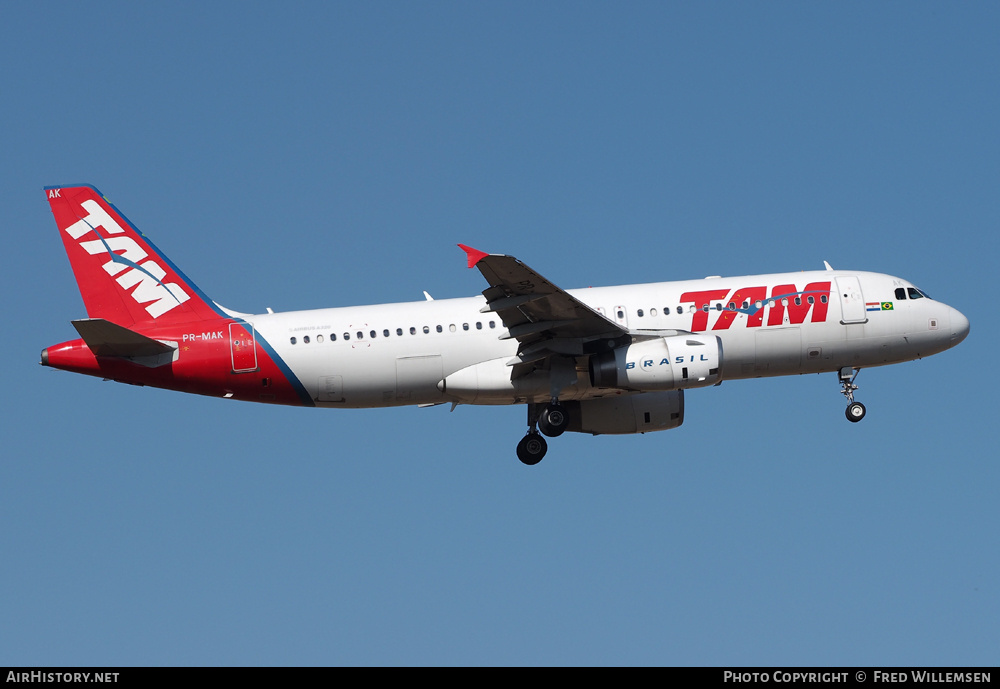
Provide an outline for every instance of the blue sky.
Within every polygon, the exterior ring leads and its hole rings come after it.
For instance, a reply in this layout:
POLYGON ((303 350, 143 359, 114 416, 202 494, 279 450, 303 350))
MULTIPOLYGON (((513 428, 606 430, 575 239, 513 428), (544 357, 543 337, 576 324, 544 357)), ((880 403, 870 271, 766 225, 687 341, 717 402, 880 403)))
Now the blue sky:
POLYGON ((0 112, 7 247, 2 268, 5 396, 0 475, 0 665, 601 664, 708 665, 995 665, 1000 642, 996 326, 980 300, 995 291, 1000 205, 1000 10, 994 3, 224 3, 56 3, 6 3, 0 45, 0 112), (563 288, 834 267, 900 274, 970 317, 973 332, 959 348, 918 362, 861 372, 859 398, 869 409, 863 424, 848 424, 834 374, 730 383, 688 393, 685 425, 673 431, 632 437, 561 436, 540 465, 526 469, 513 455, 524 426, 523 407, 338 411, 268 407, 125 386, 39 367, 40 349, 77 336, 68 321, 86 315, 41 187, 76 182, 94 183, 214 300, 239 311, 285 310, 474 295, 485 287, 455 243, 517 256, 563 288))

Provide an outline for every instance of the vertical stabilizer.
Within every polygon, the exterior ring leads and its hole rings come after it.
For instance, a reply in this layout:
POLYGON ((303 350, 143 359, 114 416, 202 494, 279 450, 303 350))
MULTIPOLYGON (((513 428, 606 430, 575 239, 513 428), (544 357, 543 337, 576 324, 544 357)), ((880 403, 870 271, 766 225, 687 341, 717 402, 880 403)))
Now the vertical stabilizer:
POLYGON ((127 327, 137 324, 160 324, 207 319, 222 315, 208 298, 189 280, 94 187, 87 185, 47 187, 45 191, 90 318, 100 318, 127 327))

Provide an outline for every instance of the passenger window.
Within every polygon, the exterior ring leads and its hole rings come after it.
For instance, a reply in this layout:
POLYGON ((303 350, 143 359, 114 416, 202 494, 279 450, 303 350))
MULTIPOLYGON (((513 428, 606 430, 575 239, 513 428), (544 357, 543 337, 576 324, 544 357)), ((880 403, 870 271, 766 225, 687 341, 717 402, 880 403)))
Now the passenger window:
POLYGON ((424 325, 422 329, 424 334, 429 334, 430 331, 429 326, 424 325))
MULTIPOLYGON (((679 314, 683 314, 683 308, 682 306, 678 306, 677 309, 677 313, 679 314)), ((669 313, 669 309, 666 309, 667 313, 669 313)))
POLYGON ((820 301, 825 304, 828 302, 828 296, 826 295, 821 295, 820 301))
POLYGON ((374 339, 377 337, 377 334, 375 330, 371 330, 370 332, 370 336, 373 340, 374 339))
POLYGON ((637 315, 638 317, 642 317, 644 316, 644 312, 643 309, 638 309, 637 311, 637 315))
POLYGON ((655 308, 651 308, 650 311, 650 317, 656 317, 657 315, 657 309, 655 308))
POLYGON ((441 325, 437 325, 436 327, 436 331, 439 333, 441 333, 443 332, 443 328, 441 325))
POLYGON ((800 296, 796 296, 794 299, 794 302, 796 306, 800 306, 802 302, 801 298, 800 296))
POLYGON ((346 332, 345 332, 343 336, 343 339, 346 341, 350 340, 350 333, 346 332))
POLYGON ((617 312, 617 315, 618 319, 622 319, 624 318, 624 314, 623 310, 619 309, 617 312))
POLYGON ((457 328, 455 324, 450 324, 449 327, 449 331, 454 333, 455 332, 457 331, 457 328))
POLYGON ((411 335, 415 335, 416 333, 417 332, 415 327, 410 327, 409 331, 411 335))
POLYGON ((467 323, 463 323, 463 329, 464 331, 468 331, 469 329, 469 324, 467 323))
POLYGON ((671 312, 669 307, 664 307, 663 312, 664 315, 670 315, 670 311, 671 312))
POLYGON ((481 330, 482 328, 482 323, 480 322, 476 322, 476 328, 477 330, 481 330))
POLYGON ((295 345, 297 342, 297 338, 295 337, 291 337, 290 340, 290 344, 295 345))
POLYGON ((813 296, 808 296, 807 299, 807 303, 811 305, 814 304, 815 301, 813 296))
POLYGON ((383 336, 385 337, 389 337, 390 335, 390 333, 388 329, 384 329, 383 332, 383 336))
POLYGON ((402 336, 403 334, 403 329, 401 328, 397 328, 396 331, 397 336, 402 336))
POLYGON ((303 342, 304 344, 308 344, 310 342, 310 338, 308 335, 303 337, 303 342))
POLYGON ((358 340, 362 340, 363 338, 363 331, 357 331, 356 336, 358 340))
POLYGON ((895 289, 895 298, 898 300, 906 300, 906 292, 905 288, 900 287, 895 289))
POLYGON ((322 343, 323 341, 323 335, 319 334, 321 335, 317 335, 317 343, 322 343))
POLYGON ((335 333, 331 333, 330 336, 331 343, 337 340, 337 336, 335 333))
POLYGON ((736 306, 734 302, 729 302, 728 307, 727 307, 729 311, 734 311, 736 310, 736 306))
POLYGON ((491 320, 490 322, 489 320, 489 327, 492 329, 496 328, 495 327, 495 321, 491 320))

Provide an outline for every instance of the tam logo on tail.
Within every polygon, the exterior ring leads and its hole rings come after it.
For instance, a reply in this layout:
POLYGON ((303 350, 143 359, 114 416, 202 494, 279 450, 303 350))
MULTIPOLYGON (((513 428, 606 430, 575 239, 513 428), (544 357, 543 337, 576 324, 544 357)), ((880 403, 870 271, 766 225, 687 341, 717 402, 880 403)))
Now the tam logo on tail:
POLYGON ((102 267, 109 275, 114 276, 131 268, 115 280, 126 291, 134 287, 130 295, 140 305, 148 304, 144 309, 155 319, 189 299, 190 295, 175 283, 162 283, 167 272, 153 260, 144 260, 149 255, 135 240, 124 234, 124 230, 95 200, 84 200, 81 205, 89 214, 64 230, 91 255, 107 254, 110 258, 102 267), (92 231, 98 236, 95 240, 78 241, 92 231), (120 236, 103 237, 97 228, 103 228, 107 234, 120 236))
POLYGON ((90 317, 101 318, 125 327, 145 322, 186 322, 220 316, 212 304, 148 239, 92 186, 47 187, 47 197, 90 317))

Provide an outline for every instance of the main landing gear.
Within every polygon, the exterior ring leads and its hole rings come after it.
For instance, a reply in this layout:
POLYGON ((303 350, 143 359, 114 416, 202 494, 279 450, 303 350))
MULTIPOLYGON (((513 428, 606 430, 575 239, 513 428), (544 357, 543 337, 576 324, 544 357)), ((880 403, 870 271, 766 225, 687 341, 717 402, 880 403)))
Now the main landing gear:
POLYGON ((547 443, 543 435, 550 437, 557 437, 567 430, 569 418, 566 408, 554 398, 551 402, 543 406, 533 403, 527 404, 528 422, 528 431, 517 446, 517 455, 520 461, 527 465, 535 465, 545 456, 547 449, 547 443))
POLYGON ((863 419, 866 413, 866 409, 863 404, 854 400, 854 392, 859 388, 854 382, 860 370, 849 367, 840 368, 839 374, 839 378, 842 388, 841 393, 848 399, 848 405, 845 412, 846 418, 850 421, 855 423, 863 419))
POLYGON ((544 438, 540 435, 536 429, 530 429, 527 433, 517 445, 517 456, 522 463, 529 466, 537 464, 545 456, 547 449, 547 444, 544 438))

